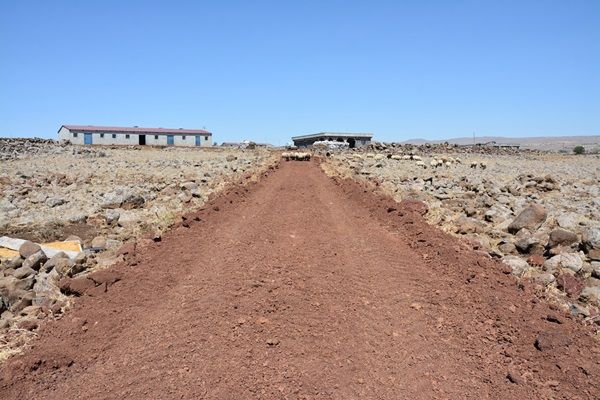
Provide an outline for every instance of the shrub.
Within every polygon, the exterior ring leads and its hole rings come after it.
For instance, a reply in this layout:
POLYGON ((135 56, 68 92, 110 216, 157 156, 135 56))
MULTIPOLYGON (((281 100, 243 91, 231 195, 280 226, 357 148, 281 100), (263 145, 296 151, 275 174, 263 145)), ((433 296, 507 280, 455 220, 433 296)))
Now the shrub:
POLYGON ((585 149, 584 147, 579 145, 579 146, 574 147, 573 152, 578 155, 581 154, 585 153, 585 149))

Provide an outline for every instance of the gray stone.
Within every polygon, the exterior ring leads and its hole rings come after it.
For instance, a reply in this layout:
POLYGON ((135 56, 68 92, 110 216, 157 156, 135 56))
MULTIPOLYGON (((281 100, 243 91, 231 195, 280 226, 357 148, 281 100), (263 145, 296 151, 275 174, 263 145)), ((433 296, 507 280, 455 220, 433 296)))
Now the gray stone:
POLYGON ((538 229, 543 223, 547 219, 547 214, 546 210, 543 205, 538 204, 534 204, 524 209, 508 226, 508 231, 513 234, 524 228, 534 231, 538 229))
POLYGON ((67 254, 61 251, 62 252, 57 253, 45 262, 40 271, 47 272, 51 270, 55 267, 57 260, 62 259, 67 259, 69 258, 67 254))
POLYGON ((595 249, 600 249, 600 228, 589 228, 584 231, 582 235, 582 241, 584 248, 588 251, 595 249))
POLYGON ((583 266, 583 261, 580 256, 576 253, 564 253, 555 256, 547 260, 544 264, 544 269, 547 271, 552 273, 561 268, 565 268, 570 270, 574 272, 577 272, 581 270, 583 266))
POLYGON ((34 284, 35 280, 35 275, 30 275, 28 276, 23 278, 18 281, 15 285, 16 289, 20 290, 27 291, 31 290, 34 284))
POLYGON ((143 197, 133 192, 131 188, 119 188, 114 191, 105 193, 103 196, 102 208, 117 208, 130 209, 143 207, 145 201, 143 197))
POLYGON ((49 207, 53 208, 66 203, 66 200, 62 198, 56 197, 51 197, 47 199, 46 198, 45 204, 49 207))
MULTIPOLYGON (((31 282, 26 280, 20 280, 12 276, 8 276, 0 278, 0 296, 2 299, 4 306, 14 312, 13 308, 23 297, 27 295, 27 289, 23 289, 23 286, 27 286, 31 282)), ((24 303, 23 308, 31 303, 28 304, 24 303)), ((32 284, 33 280, 31 280, 32 284)))
POLYGON ((74 223, 85 223, 87 219, 87 215, 85 214, 84 214, 81 213, 70 216, 68 219, 69 222, 74 223))
POLYGON ((516 251, 516 247, 513 243, 507 242, 503 242, 498 245, 498 250, 503 253, 506 254, 511 254, 515 252, 516 251))
POLYGON ((5 263, 5 267, 9 269, 16 269, 22 266, 23 260, 20 256, 17 256, 10 259, 5 263))
POLYGON ((69 276, 71 273, 72 268, 75 266, 75 262, 72 260, 68 258, 63 258, 56 260, 54 264, 54 268, 60 276, 69 276))
POLYGON ((592 262, 591 263, 592 273, 592 277, 597 278, 595 279, 600 279, 600 262, 594 261, 592 262))
POLYGON ((39 270, 43 263, 47 262, 47 258, 44 252, 40 250, 40 251, 37 252, 31 255, 24 260, 22 265, 25 267, 31 268, 35 270, 39 270))
POLYGON ((581 292, 579 299, 584 302, 588 302, 593 304, 596 305, 600 305, 600 286, 589 286, 584 288, 581 292))
POLYGON ((55 268, 49 272, 43 272, 37 275, 35 282, 33 286, 33 291, 35 292, 35 296, 33 300, 33 304, 41 305, 45 300, 59 299, 59 298, 63 297, 57 285, 57 283, 60 278, 60 276, 55 268))
POLYGON ((548 244, 550 247, 563 246, 569 246, 577 242, 578 240, 577 234, 571 232, 564 229, 555 229, 550 233, 549 238, 548 244))
POLYGON ((517 256, 508 255, 502 258, 501 261, 512 268, 512 273, 517 276, 521 276, 526 271, 530 268, 528 262, 517 256))
POLYGON ((26 258, 37 252, 41 251, 41 247, 37 244, 30 241, 25 241, 19 248, 19 253, 21 257, 25 259, 26 258))
POLYGON ((86 263, 87 257, 86 253, 82 252, 80 252, 75 258, 74 260, 75 264, 80 265, 82 265, 86 263))
POLYGON ((532 236, 523 237, 515 242, 515 246, 519 252, 527 254, 530 253, 543 253, 543 247, 538 239, 532 236))
POLYGON ((106 223, 110 225, 118 221, 118 220, 120 216, 120 212, 114 209, 109 209, 105 211, 104 216, 106 223))
POLYGON ((136 227, 141 220, 141 215, 138 213, 134 211, 123 211, 120 215, 118 222, 118 225, 127 228, 132 228, 136 227))
POLYGON ((193 182, 186 182, 181 185, 182 189, 183 189, 191 193, 193 197, 198 197, 200 196, 199 187, 197 183, 193 182))
POLYGON ((31 268, 26 266, 22 266, 14 271, 13 276, 18 279, 22 279, 36 274, 35 270, 31 268))
POLYGON ((540 273, 532 274, 530 278, 534 281, 533 282, 537 283, 541 285, 546 286, 554 282, 556 279, 554 275, 546 272, 547 273, 540 273))
POLYGON ((104 250, 107 248, 106 239, 106 237, 102 236, 98 236, 93 239, 92 238, 91 247, 104 250))
POLYGON ((556 220, 558 224, 561 228, 568 229, 576 229, 578 225, 578 215, 573 213, 563 213, 556 217, 556 220))

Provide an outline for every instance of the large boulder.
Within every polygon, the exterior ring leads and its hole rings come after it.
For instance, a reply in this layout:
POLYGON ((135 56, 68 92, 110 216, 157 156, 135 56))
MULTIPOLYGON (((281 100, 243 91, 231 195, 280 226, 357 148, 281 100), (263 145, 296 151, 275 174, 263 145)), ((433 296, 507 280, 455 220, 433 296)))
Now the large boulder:
POLYGON ((584 247, 588 252, 592 250, 600 250, 600 228, 589 228, 584 231, 582 235, 582 243, 584 247))
POLYGON ((530 268, 530 267, 526 260, 516 256, 509 255, 502 258, 502 262, 512 268, 512 273, 517 276, 521 276, 526 271, 530 268))
POLYGON ((31 255, 24 260, 22 265, 25 267, 30 268, 37 271, 47 260, 47 258, 44 252, 40 250, 40 251, 37 252, 31 255))
POLYGON ((577 234, 567 230, 563 229, 554 229, 550 234, 548 244, 551 248, 558 246, 569 246, 577 242, 578 238, 577 234))
POLYGON ((106 237, 102 236, 98 236, 94 238, 93 238, 91 243, 91 247, 97 249, 101 250, 105 250, 107 247, 106 241, 106 237))
POLYGON ((14 269, 13 275, 15 278, 20 279, 26 278, 30 276, 34 276, 37 272, 31 268, 26 266, 23 266, 19 268, 15 270, 14 269))
POLYGON ((103 196, 103 201, 101 205, 104 208, 117 208, 130 209, 139 208, 143 207, 145 203, 145 199, 140 195, 136 193, 130 188, 118 188, 114 191, 105 193, 103 196))
POLYGON ((19 248, 19 253, 21 257, 25 259, 34 254, 40 251, 41 251, 41 247, 37 244, 30 241, 25 241, 19 248))
MULTIPOLYGON (((20 280, 12 276, 8 276, 0 278, 0 296, 4 307, 14 312, 18 312, 21 309, 31 304, 31 300, 34 296, 29 296, 30 292, 26 289, 23 289, 24 280, 20 280)), ((27 284, 30 278, 26 278, 27 284)))
POLYGON ((583 261, 578 253, 564 253, 555 256, 547 260, 544 264, 544 269, 547 271, 552 273, 556 271, 561 268, 569 269, 575 272, 579 272, 583 267, 583 261))
POLYGON ((33 286, 33 290, 35 293, 35 297, 33 300, 33 304, 37 305, 41 305, 46 302, 58 299, 62 297, 62 295, 58 287, 58 283, 60 276, 55 268, 48 272, 42 272, 37 275, 33 286))
POLYGON ((59 260, 64 259, 69 259, 68 255, 62 251, 57 253, 45 262, 43 266, 40 270, 42 272, 47 272, 53 270, 59 260))
POLYGON ((547 212, 543 205, 538 204, 534 204, 524 209, 509 225, 508 230, 509 232, 514 234, 524 228, 533 231, 537 230, 545 221, 547 217, 547 212))
POLYGON ((520 253, 529 254, 542 254, 544 250, 543 246, 538 238, 531 236, 523 236, 514 243, 515 246, 520 253))
POLYGON ((591 303, 598 306, 600 305, 600 286, 589 286, 591 287, 586 287, 581 291, 580 296, 580 300, 582 301, 591 303))
POLYGON ((75 263, 75 261, 68 258, 62 258, 57 260, 54 266, 54 268, 61 277, 66 276, 72 276, 83 269, 75 263))
POLYGON ((565 229, 576 230, 579 225, 579 215, 575 213, 571 212, 562 213, 556 217, 556 222, 560 227, 565 229))

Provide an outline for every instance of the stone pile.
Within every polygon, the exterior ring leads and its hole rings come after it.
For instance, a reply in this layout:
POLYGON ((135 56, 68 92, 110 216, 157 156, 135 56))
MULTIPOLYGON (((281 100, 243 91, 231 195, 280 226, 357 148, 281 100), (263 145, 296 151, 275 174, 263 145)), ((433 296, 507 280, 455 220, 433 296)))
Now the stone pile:
POLYGON ((425 155, 442 154, 471 154, 496 155, 540 154, 539 151, 528 149, 520 149, 516 147, 508 146, 500 146, 480 144, 467 146, 454 144, 442 143, 428 143, 420 145, 416 144, 410 144, 390 142, 372 142, 372 144, 353 150, 357 152, 399 152, 404 153, 425 155))
POLYGON ((0 161, 15 159, 25 158, 42 155, 57 154, 64 152, 64 145, 61 145, 57 142, 49 139, 33 138, 22 139, 20 138, 0 138, 0 161))
POLYGON ((34 335, 40 319, 60 317, 71 297, 109 277, 104 268, 122 259, 126 248, 147 232, 158 241, 162 232, 180 219, 182 214, 199 207, 212 195, 233 182, 251 180, 278 161, 278 155, 265 149, 220 149, 112 147, 93 147, 58 144, 52 141, 31 139, 27 140, 5 139, 0 142, 0 157, 3 161, 0 171, 0 235, 29 240, 19 250, 19 256, 0 260, 0 361, 23 345, 23 335, 34 335), (69 258, 64 252, 48 257, 35 242, 46 242, 78 239, 85 250, 75 258, 69 258))
POLYGON ((11 259, 3 260, 0 266, 0 334, 12 327, 24 328, 28 330, 35 328, 38 320, 46 317, 59 315, 67 305, 67 298, 61 290, 61 285, 65 283, 65 278, 71 278, 95 266, 96 262, 94 256, 81 253, 72 259, 64 252, 60 252, 48 258, 39 245, 27 240, 19 249, 19 255, 11 259))
POLYGON ((145 230, 162 230, 169 226, 179 214, 188 209, 199 206, 212 194, 231 182, 256 173, 278 159, 265 149, 250 150, 202 151, 180 148, 148 149, 74 146, 34 142, 38 148, 50 147, 38 155, 5 161, 0 172, 0 234, 39 241, 62 240, 72 232, 81 237, 86 247, 95 236, 105 236, 112 247, 145 230), (57 157, 54 151, 61 151, 57 157))
POLYGON ((600 159, 596 156, 582 156, 521 153, 517 155, 457 154, 437 154, 390 151, 389 147, 384 151, 346 152, 331 155, 322 166, 329 174, 370 181, 399 201, 411 198, 426 202, 429 207, 428 220, 451 233, 462 237, 477 250, 499 259, 511 267, 514 275, 530 279, 541 288, 560 297, 573 313, 593 318, 598 315, 600 303, 600 159), (451 159, 455 162, 449 163, 442 161, 451 159))

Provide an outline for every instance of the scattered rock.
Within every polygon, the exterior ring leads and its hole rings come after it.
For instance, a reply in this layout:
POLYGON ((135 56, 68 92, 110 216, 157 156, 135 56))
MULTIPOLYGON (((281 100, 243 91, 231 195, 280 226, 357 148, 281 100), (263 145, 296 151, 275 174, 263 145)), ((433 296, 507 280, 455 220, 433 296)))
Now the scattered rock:
POLYGON ((75 268, 75 262, 72 260, 68 258, 62 258, 55 260, 53 264, 54 268, 60 276, 71 276, 75 273, 73 273, 73 269, 75 268))
POLYGON ((36 253, 41 251, 41 247, 37 244, 30 241, 25 241, 19 248, 19 253, 21 257, 25 259, 30 256, 36 253))
POLYGON ((585 250, 589 251, 597 249, 600 249, 600 228, 591 228, 585 230, 582 235, 582 243, 585 250))
POLYGON ((529 265, 527 261, 517 256, 509 256, 502 257, 502 262, 512 268, 512 273, 517 276, 521 276, 526 271, 529 269, 529 265))
POLYGON ((600 306, 600 286, 592 286, 590 287, 585 287, 581 292, 579 298, 582 301, 587 303, 588 302, 593 304, 597 306, 600 306))
POLYGON ((534 204, 524 209, 508 226, 508 231, 513 234, 524 228, 533 231, 537 230, 544 222, 547 217, 547 212, 543 205, 538 204, 534 204))
POLYGON ((23 266, 19 268, 15 270, 14 269, 13 276, 18 279, 22 279, 26 278, 30 276, 34 276, 37 272, 31 268, 26 266, 23 266))
POLYGON ((548 245, 551 247, 562 246, 570 246, 578 241, 578 237, 575 233, 562 229, 556 229, 550 232, 548 245))
POLYGON ((544 264, 544 269, 549 272, 554 272, 561 268, 566 268, 571 270, 575 272, 579 272, 583 266, 583 261, 580 256, 576 253, 563 253, 555 256, 547 260, 544 264))
POLYGON ((58 252, 44 263, 40 271, 47 272, 55 268, 55 266, 58 260, 63 259, 67 259, 69 258, 66 253, 62 252, 58 252))
POLYGON ((40 250, 40 251, 37 252, 31 255, 24 260, 22 265, 25 267, 33 269, 37 271, 47 260, 47 258, 44 252, 40 250))
POLYGON ((66 203, 66 200, 62 198, 54 197, 49 197, 45 202, 45 204, 49 207, 53 208, 66 203))

